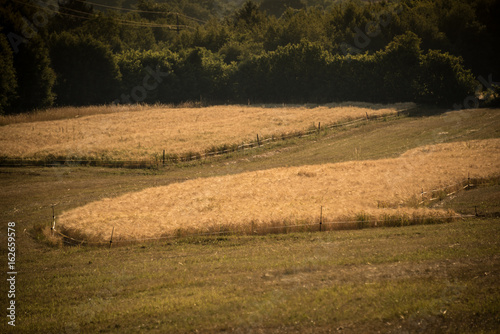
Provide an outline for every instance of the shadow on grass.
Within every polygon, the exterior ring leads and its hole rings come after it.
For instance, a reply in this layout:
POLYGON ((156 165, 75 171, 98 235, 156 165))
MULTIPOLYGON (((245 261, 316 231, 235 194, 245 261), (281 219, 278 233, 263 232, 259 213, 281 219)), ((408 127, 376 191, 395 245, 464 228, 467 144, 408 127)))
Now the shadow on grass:
POLYGON ((414 118, 418 118, 436 116, 441 115, 447 112, 451 111, 451 109, 446 109, 431 105, 418 105, 418 106, 408 111, 408 117, 414 118))

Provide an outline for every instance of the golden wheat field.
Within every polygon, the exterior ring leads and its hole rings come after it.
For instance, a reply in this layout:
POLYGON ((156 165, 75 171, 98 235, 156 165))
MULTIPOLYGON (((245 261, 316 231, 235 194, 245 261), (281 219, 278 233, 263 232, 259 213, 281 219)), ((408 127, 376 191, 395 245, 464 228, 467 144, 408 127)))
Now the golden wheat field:
POLYGON ((102 115, 95 107, 66 109, 62 111, 52 110, 46 112, 47 119, 62 117, 62 112, 74 116, 69 119, 34 121, 43 118, 45 114, 38 114, 30 117, 2 120, 10 124, 0 127, 0 156, 20 158, 43 158, 49 155, 61 156, 69 158, 118 159, 139 160, 161 155, 163 150, 174 155, 189 152, 201 152, 213 146, 246 142, 255 140, 257 135, 262 137, 304 130, 320 122, 325 125, 345 120, 363 117, 367 114, 371 116, 385 115, 412 108, 415 104, 405 103, 389 105, 378 105, 354 103, 344 103, 315 107, 302 106, 296 107, 266 106, 262 107, 244 106, 217 106, 201 108, 177 108, 165 106, 133 107, 102 107, 102 115))
POLYGON ((339 163, 273 169, 227 176, 198 179, 165 186, 152 188, 118 197, 101 200, 63 213, 59 218, 58 225, 73 236, 85 236, 88 240, 101 241, 108 240, 113 227, 115 240, 130 240, 173 235, 180 229, 195 233, 216 230, 221 227, 236 231, 249 228, 252 223, 259 226, 318 222, 321 205, 325 221, 351 217, 361 212, 377 217, 385 214, 432 215, 444 215, 443 211, 409 207, 402 205, 422 190, 427 191, 449 185, 466 179, 469 173, 471 177, 488 177, 497 175, 500 171, 500 139, 433 145, 410 150, 397 158, 368 161, 355 161, 339 163), (385 203, 383 208, 379 208, 380 203, 385 203))

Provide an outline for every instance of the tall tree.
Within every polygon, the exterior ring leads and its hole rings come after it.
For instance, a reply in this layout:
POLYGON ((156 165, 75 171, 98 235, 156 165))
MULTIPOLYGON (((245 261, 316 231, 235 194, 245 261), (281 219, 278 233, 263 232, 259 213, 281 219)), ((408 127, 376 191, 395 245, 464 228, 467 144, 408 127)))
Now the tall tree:
POLYGON ((435 104, 450 108, 457 104, 468 103, 467 99, 470 97, 474 98, 475 81, 471 71, 464 68, 463 63, 463 59, 449 54, 434 50, 430 50, 426 55, 422 57, 421 67, 419 73, 419 92, 418 101, 431 104, 435 104))
POLYGON ((415 33, 407 32, 406 34, 395 37, 387 46, 384 50, 377 53, 377 57, 379 61, 376 65, 378 68, 378 75, 383 78, 384 91, 389 101, 393 102, 410 101, 414 101, 416 97, 416 80, 418 73, 420 60, 422 53, 420 47, 421 41, 415 33))
POLYGON ((17 87, 17 81, 16 74, 14 66, 13 55, 9 44, 6 38, 2 33, 0 28, 0 115, 6 112, 15 99, 16 95, 17 87))
POLYGON ((79 36, 64 32, 60 34, 52 36, 50 44, 50 56, 52 61, 52 65, 57 75, 57 79, 55 89, 58 95, 57 104, 62 105, 83 105, 107 103, 115 100, 119 92, 120 74, 117 64, 108 46, 88 35, 79 36))
POLYGON ((6 5, 0 8, 0 24, 13 52, 13 63, 17 76, 17 97, 10 105, 9 112, 23 112, 38 108, 44 108, 52 105, 54 98, 54 94, 52 88, 54 84, 55 76, 50 64, 47 48, 41 36, 46 36, 44 22, 42 19, 47 14, 43 8, 36 9, 32 7, 25 6, 16 2, 7 1, 6 5))
POLYGON ((254 1, 249 0, 245 2, 242 8, 235 13, 235 21, 236 25, 247 28, 253 27, 263 22, 264 18, 264 14, 260 11, 259 7, 254 1))

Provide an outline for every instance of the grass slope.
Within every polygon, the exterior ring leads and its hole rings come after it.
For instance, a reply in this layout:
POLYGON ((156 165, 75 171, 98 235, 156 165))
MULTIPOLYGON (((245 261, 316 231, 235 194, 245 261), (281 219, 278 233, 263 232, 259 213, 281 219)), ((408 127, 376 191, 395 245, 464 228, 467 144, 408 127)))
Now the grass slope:
MULTIPOLYGON (((15 221, 24 229, 30 230, 36 224, 48 225, 52 219, 51 204, 56 204, 56 216, 63 212, 103 198, 110 198, 151 187, 160 186, 195 178, 228 175, 279 167, 309 165, 357 160, 375 159, 396 157, 407 150, 424 145, 439 143, 494 138, 500 137, 500 109, 474 109, 469 110, 439 113, 429 116, 410 117, 388 122, 376 122, 314 138, 291 141, 271 150, 257 149, 206 161, 178 165, 159 170, 134 170, 103 168, 83 168, 75 166, 62 168, 0 168, 0 187, 4 196, 0 196, 0 215, 2 222, 15 221)), ((37 245, 29 243, 29 248, 37 245)))
MULTIPOLYGON (((4 232, 8 221, 16 221, 16 260, 18 267, 17 328, 8 327, 5 320, 0 323, 0 332, 61 333, 109 332, 124 333, 147 332, 218 332, 223 331, 266 333, 314 333, 340 330, 346 333, 373 332, 440 332, 496 333, 500 323, 498 219, 459 221, 451 224, 319 233, 242 237, 182 239, 168 243, 139 245, 109 249, 99 248, 53 248, 25 233, 33 233, 33 225, 49 226, 52 214, 50 204, 57 203, 56 214, 101 199, 194 178, 226 175, 278 167, 395 157, 408 150, 423 145, 500 137, 500 114, 497 108, 444 113, 370 124, 312 139, 291 141, 272 150, 258 150, 197 163, 181 164, 157 171, 70 167, 62 168, 0 168, 0 218, 4 232)), ((499 212, 498 193, 494 186, 461 193, 446 205, 458 212, 463 205, 488 207, 489 212, 499 212)), ((3 232, 0 236, 0 253, 6 258, 6 240, 3 232)), ((7 308, 5 296, 1 306, 7 308)))
POLYGON ((498 282, 500 263, 499 220, 476 220, 448 224, 365 230, 264 236, 182 239, 169 243, 138 245, 113 249, 74 248, 36 252, 40 257, 19 260, 18 330, 33 333, 66 332, 167 333, 185 333, 190 332, 319 333, 340 330, 348 333, 371 332, 495 332, 500 324, 500 296, 498 282))

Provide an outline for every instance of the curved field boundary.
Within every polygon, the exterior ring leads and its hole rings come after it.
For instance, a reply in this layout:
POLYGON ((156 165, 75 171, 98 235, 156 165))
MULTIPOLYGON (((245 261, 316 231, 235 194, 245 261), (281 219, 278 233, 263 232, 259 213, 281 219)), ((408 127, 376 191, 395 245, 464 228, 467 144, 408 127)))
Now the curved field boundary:
POLYGON ((126 240, 113 240, 111 236, 110 241, 95 241, 79 240, 71 237, 54 228, 53 233, 62 239, 64 244, 71 246, 83 245, 94 246, 102 246, 125 245, 146 242, 162 241, 190 237, 201 237, 225 235, 253 235, 282 234, 298 232, 315 232, 343 230, 353 230, 366 228, 389 227, 397 227, 427 224, 437 224, 451 222, 459 219, 477 217, 474 215, 445 215, 447 216, 423 217, 400 217, 392 216, 387 220, 369 219, 371 220, 353 220, 333 221, 318 223, 275 226, 268 226, 252 230, 250 226, 247 232, 239 230, 228 230, 200 233, 179 233, 178 235, 155 238, 128 239, 126 240))
MULTIPOLYGON (((365 214, 361 213, 356 217, 359 219, 332 221, 323 221, 321 214, 322 210, 327 208, 322 207, 317 222, 298 224, 267 226, 256 228, 252 225, 248 225, 248 229, 238 230, 226 230, 201 233, 197 233, 181 232, 176 235, 153 238, 146 238, 122 240, 113 240, 113 231, 112 229, 109 241, 92 241, 76 239, 55 228, 55 220, 51 229, 51 233, 61 238, 66 245, 73 246, 81 245, 100 246, 124 245, 145 242, 163 241, 175 239, 183 237, 199 237, 242 234, 245 235, 258 235, 282 233, 326 231, 345 230, 352 230, 366 228, 389 227, 398 227, 423 224, 433 224, 450 222, 460 219, 478 217, 480 214, 470 215, 450 214, 441 216, 425 217, 411 217, 407 215, 394 216, 388 215, 380 219, 375 219, 365 214)), ((433 201, 445 199, 459 192, 474 188, 482 184, 491 180, 493 178, 468 178, 460 182, 435 189, 424 191, 417 195, 422 197, 422 201, 417 204, 421 205, 425 205, 433 201)), ((493 179, 500 179, 498 176, 493 179)))
POLYGON ((129 240, 226 231, 246 233, 271 227, 283 227, 314 224, 321 222, 352 221, 368 221, 375 220, 398 225, 406 225, 410 222, 432 220, 436 217, 455 215, 447 210, 426 208, 423 202, 432 202, 432 199, 450 195, 470 183, 469 173, 478 179, 498 176, 500 166, 498 162, 500 143, 497 139, 424 146, 407 152, 397 158, 278 168, 232 175, 196 179, 177 184, 150 188, 113 198, 107 198, 61 213, 58 223, 64 233, 78 240, 101 241, 108 239, 113 227, 116 240, 129 240), (466 184, 456 181, 466 179, 466 184))

